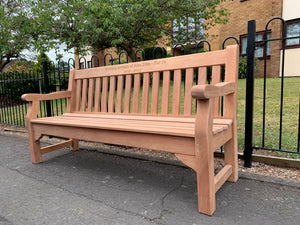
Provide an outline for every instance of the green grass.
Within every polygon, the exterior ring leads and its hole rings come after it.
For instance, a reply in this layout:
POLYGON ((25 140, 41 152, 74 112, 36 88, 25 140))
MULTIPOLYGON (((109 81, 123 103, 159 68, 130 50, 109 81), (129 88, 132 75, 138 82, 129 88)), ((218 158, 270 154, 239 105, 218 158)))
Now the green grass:
MULTIPOLYGON (((296 151, 297 149, 298 128, 299 106, 299 97, 300 77, 296 77, 292 78, 284 78, 283 103, 282 132, 282 144, 281 148, 287 150, 296 151)), ((279 148, 280 112, 281 78, 271 78, 266 80, 266 100, 265 123, 265 147, 274 148, 279 148)), ((253 145, 262 146, 262 139, 263 103, 263 87, 264 83, 263 79, 255 79, 254 98, 253 134, 253 145)), ((238 105, 238 139, 239 147, 243 148, 244 141, 245 107, 245 80, 239 80, 238 105)), ((281 153, 285 156, 291 156, 300 157, 300 155, 281 153)))
MULTIPOLYGON (((295 78, 285 78, 284 83, 284 93, 283 116, 282 145, 282 149, 296 151, 297 149, 299 105, 299 97, 300 77, 295 78)), ((267 78, 266 103, 266 109, 265 140, 265 147, 275 148, 279 148, 278 144, 279 142, 279 126, 280 104, 281 78, 267 78)), ((254 98, 254 104, 253 145, 262 146, 262 130, 263 110, 262 106, 263 102, 263 79, 255 79, 254 98)), ((246 80, 244 79, 239 80, 238 97, 237 128, 238 126, 238 144, 240 149, 243 149, 244 144, 245 118, 245 108, 246 80)), ((19 109, 12 107, 6 115, 11 115, 11 121, 18 121, 18 125, 25 126, 25 118, 21 118, 18 115, 19 109)), ((56 109, 61 115, 61 104, 65 105, 65 100, 61 101, 53 101, 52 106, 56 114, 56 109)), ((287 157, 293 157, 300 158, 300 155, 293 154, 279 153, 287 157)), ((151 108, 151 95, 152 91, 150 87, 149 94, 149 108, 151 108)), ((184 86, 182 85, 181 89, 182 103, 184 99, 184 86)), ((159 96, 159 106, 161 103, 161 98, 162 88, 160 85, 159 96)), ((172 98, 173 88, 171 84, 170 89, 170 99, 172 98)), ((44 116, 44 103, 42 103, 41 112, 44 116)), ((183 114, 183 103, 181 105, 180 113, 183 114)), ((169 106, 169 113, 172 109, 171 103, 169 106)), ((0 116, 3 117, 3 113, 0 109, 0 116)), ((140 103, 142 99, 142 90, 140 96, 140 103)), ((159 108, 157 112, 161 113, 161 108, 159 108)), ((193 107, 193 112, 195 112, 195 107, 193 107)), ((195 100, 193 100, 193 104, 195 105, 195 100)))

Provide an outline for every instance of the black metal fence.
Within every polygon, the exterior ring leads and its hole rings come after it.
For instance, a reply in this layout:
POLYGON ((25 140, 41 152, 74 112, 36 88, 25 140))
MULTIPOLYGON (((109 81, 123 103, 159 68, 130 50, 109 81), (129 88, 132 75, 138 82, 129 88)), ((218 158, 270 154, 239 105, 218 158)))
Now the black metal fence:
MULTIPOLYGON (((22 94, 29 93, 50 93, 50 92, 66 90, 68 85, 69 69, 74 67, 74 59, 72 63, 69 59, 69 63, 62 62, 58 62, 58 64, 43 62, 43 69, 39 70, 32 70, 28 72, 16 72, 0 73, 0 123, 10 125, 22 127, 26 127, 26 115, 28 107, 28 104, 22 101, 21 98, 22 94)), ((43 101, 40 106, 39 117, 53 116, 62 114, 64 112, 66 105, 66 98, 53 101, 43 101)))
MULTIPOLYGON (((264 40, 256 41, 256 21, 252 20, 248 22, 247 47, 247 72, 246 95, 246 105, 245 128, 245 140, 244 149, 245 167, 251 167, 251 157, 254 149, 259 150, 277 151, 295 154, 300 154, 300 93, 300 81, 298 80, 299 84, 294 91, 295 93, 299 93, 298 107, 291 113, 299 119, 285 118, 286 120, 290 120, 292 124, 286 124, 286 126, 298 127, 288 134, 289 138, 294 137, 292 140, 296 140, 292 143, 288 145, 290 149, 283 149, 283 134, 286 132, 283 121, 284 109, 284 103, 289 101, 289 99, 285 99, 285 91, 284 86, 286 78, 285 75, 285 64, 286 44, 287 40, 295 39, 299 39, 300 36, 287 37, 287 24, 285 20, 279 17, 275 17, 267 21, 264 32, 264 40), (262 107, 262 118, 260 131, 255 130, 253 129, 254 109, 254 82, 255 60, 255 49, 259 46, 263 45, 264 51, 265 53, 267 49, 267 43, 279 41, 281 45, 281 53, 282 55, 281 60, 280 83, 280 100, 277 106, 280 108, 279 117, 276 122, 273 122, 273 125, 278 127, 278 133, 273 135, 278 135, 278 147, 269 146, 266 142, 266 116, 268 115, 266 111, 268 98, 267 97, 267 82, 269 81, 267 78, 267 54, 264 54, 263 65, 264 70, 263 79, 263 94, 260 96, 263 102, 262 107), (275 21, 280 21, 282 28, 282 36, 278 38, 268 38, 269 25, 275 21), (261 138, 261 142, 253 142, 253 136, 254 132, 260 134, 261 138)), ((278 91, 273 88, 272 92, 278 91)))

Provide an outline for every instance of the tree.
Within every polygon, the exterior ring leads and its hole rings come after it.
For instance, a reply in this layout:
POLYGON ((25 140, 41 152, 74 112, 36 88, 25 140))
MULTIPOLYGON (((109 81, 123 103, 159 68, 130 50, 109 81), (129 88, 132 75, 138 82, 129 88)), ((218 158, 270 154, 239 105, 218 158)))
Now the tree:
POLYGON ((24 8, 26 8, 24 2, 20 0, 1 0, 0 3, 0 70, 1 72, 5 65, 9 63, 12 59, 19 58, 21 51, 27 48, 28 49, 30 45, 31 41, 31 36, 28 31, 30 28, 31 19, 27 17, 27 13, 25 12, 24 8))
MULTIPOLYGON (((31 15, 34 19, 31 32, 37 48, 54 47, 58 42, 66 44, 68 49, 76 47, 76 53, 82 53, 88 50, 99 51, 111 47, 117 47, 127 51, 130 57, 133 58, 135 49, 153 45, 163 37, 168 37, 166 42, 171 43, 172 27, 172 21, 176 21, 180 22, 183 18, 191 18, 205 29, 207 29, 217 23, 224 23, 227 21, 228 13, 220 4, 223 0, 76 0, 28 0, 31 4, 31 15), (88 45, 92 49, 87 49, 88 45)), ((186 35, 181 32, 180 35, 186 35)))
POLYGON ((53 64, 50 64, 50 59, 47 54, 43 51, 41 51, 37 58, 37 61, 33 67, 34 70, 37 71, 43 71, 43 63, 44 61, 48 63, 46 64, 51 67, 52 70, 53 68, 53 64))

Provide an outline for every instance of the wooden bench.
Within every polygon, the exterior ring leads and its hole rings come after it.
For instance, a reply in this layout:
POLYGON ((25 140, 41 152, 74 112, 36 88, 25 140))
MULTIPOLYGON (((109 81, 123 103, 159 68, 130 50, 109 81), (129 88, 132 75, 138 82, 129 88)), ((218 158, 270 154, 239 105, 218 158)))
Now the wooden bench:
POLYGON ((197 176, 198 204, 199 212, 212 215, 216 208, 215 194, 225 181, 234 182, 238 180, 236 115, 237 105, 238 53, 238 46, 229 46, 225 50, 203 53, 118 65, 70 71, 68 91, 45 94, 23 94, 22 99, 30 102, 27 114, 27 123, 32 163, 41 163, 43 154, 69 146, 74 150, 78 150, 78 140, 84 140, 151 149, 174 153, 177 158, 196 172, 197 176), (58 99, 67 97, 67 106, 66 111, 62 116, 42 118, 37 118, 40 107, 40 101, 58 99), (216 176, 214 173, 214 152, 224 145, 225 166, 216 176), (43 135, 47 135, 68 138, 68 141, 42 148, 40 146, 40 140, 43 135), (207 69, 211 67, 211 84, 207 84, 207 69), (225 66, 225 81, 221 82, 221 66, 225 66), (220 102, 220 96, 224 96, 222 105, 220 102), (221 114, 221 105, 223 109, 221 114))

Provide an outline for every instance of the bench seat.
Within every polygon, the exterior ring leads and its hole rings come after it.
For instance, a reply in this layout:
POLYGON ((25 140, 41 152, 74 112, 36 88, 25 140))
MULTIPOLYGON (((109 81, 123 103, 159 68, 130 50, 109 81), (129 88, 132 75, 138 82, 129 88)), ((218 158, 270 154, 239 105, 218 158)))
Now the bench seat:
MULTIPOLYGON (((95 113, 96 114, 78 113, 67 113, 61 116, 44 118, 32 120, 32 124, 52 124, 57 126, 80 127, 85 127, 98 129, 121 130, 119 131, 137 132, 150 133, 166 135, 188 137, 195 137, 195 118, 162 117, 158 116, 148 117, 136 115, 111 115, 95 113)), ((232 123, 232 119, 213 119, 213 134, 216 134, 224 130, 227 130, 232 123)))
MULTIPOLYGON (((35 119, 31 121, 35 131, 35 140, 39 140, 44 135, 50 135, 74 139, 79 139, 91 141, 147 148, 157 150, 165 151, 177 154, 191 155, 195 156, 195 118, 186 118, 154 116, 124 115, 93 113, 66 113, 61 116, 35 119)), ((232 132, 231 128, 232 120, 228 119, 213 119, 213 137, 215 140, 212 149, 216 150, 227 140, 232 139, 232 132)), ((45 153, 49 153, 48 149, 45 153)))

